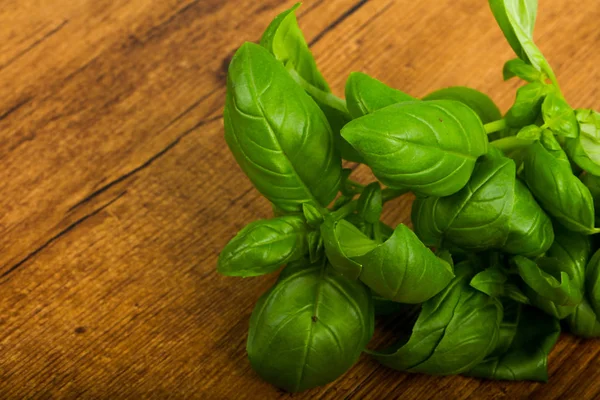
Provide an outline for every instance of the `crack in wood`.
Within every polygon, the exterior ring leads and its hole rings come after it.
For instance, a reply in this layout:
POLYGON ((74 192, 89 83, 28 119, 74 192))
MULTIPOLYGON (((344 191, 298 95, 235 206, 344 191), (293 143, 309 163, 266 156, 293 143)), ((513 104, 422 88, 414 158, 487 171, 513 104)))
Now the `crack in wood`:
POLYGON ((28 53, 32 50, 37 46, 61 30, 69 21, 68 18, 51 30, 44 35, 44 36, 37 40, 25 49, 10 59, 4 64, 0 66, 0 70, 5 68, 20 58, 28 53))
POLYGON ((24 258, 9 268, 0 275, 0 279, 6 277, 28 261, 34 257, 54 242, 69 232, 88 219, 96 215, 114 203, 127 193, 127 190, 125 190, 104 205, 80 218, 65 228, 49 239, 39 247, 30 253, 24 258))
POLYGON ((19 109, 24 105, 28 103, 32 100, 32 97, 27 97, 16 104, 0 115, 0 121, 1 121, 5 119, 11 114, 19 109))
POLYGON ((88 195, 68 209, 67 212, 71 213, 77 208, 86 203, 115 185, 123 181, 149 166, 155 161, 161 157, 174 147, 186 136, 195 130, 205 125, 223 118, 219 115, 201 121, 197 123, 189 129, 185 131, 174 140, 139 166, 129 171, 117 178, 111 181, 88 195))
POLYGON ((321 40, 324 36, 335 28, 339 25, 345 20, 357 11, 364 5, 369 1, 367 0, 360 0, 350 8, 346 11, 339 17, 326 27, 320 32, 309 42, 308 46, 311 47, 321 40))

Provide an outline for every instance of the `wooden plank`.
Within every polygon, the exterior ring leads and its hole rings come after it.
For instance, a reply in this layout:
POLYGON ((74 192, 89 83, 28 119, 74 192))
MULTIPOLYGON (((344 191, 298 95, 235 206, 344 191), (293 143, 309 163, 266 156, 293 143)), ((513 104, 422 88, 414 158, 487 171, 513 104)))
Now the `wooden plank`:
MULTIPOLYGON (((35 1, 9 2, 0 12, 0 148, 2 193, 0 223, 0 327, 0 398, 166 398, 271 398, 289 397, 258 378, 246 361, 245 344, 249 314, 257 297, 273 283, 275 276, 247 279, 221 278, 214 269, 218 252, 234 233, 253 219, 270 216, 270 208, 237 168, 223 141, 222 112, 226 64, 241 41, 257 39, 270 20, 288 5, 281 2, 195 0, 139 1, 57 1, 42 7, 35 1), (10 21, 21 21, 23 29, 16 30, 10 21)), ((506 110, 517 82, 502 83, 500 67, 511 55, 484 2, 475 0, 401 1, 308 1, 301 10, 300 21, 324 74, 341 96, 346 75, 360 69, 419 97, 440 86, 467 84, 488 92, 506 110)), ((294 396, 298 398, 378 398, 402 396, 425 399, 443 394, 452 398, 530 397, 534 398, 599 397, 598 343, 564 336, 551 356, 550 384, 490 382, 460 377, 439 378, 398 373, 382 367, 366 357, 335 383, 294 396)), ((596 0, 581 0, 575 13, 567 0, 541 2, 536 38, 555 68, 568 99, 573 105, 600 108, 595 95, 600 87, 597 73, 599 34, 595 31, 600 9, 596 0)), ((408 220, 409 197, 397 200, 386 209, 385 218, 390 224, 408 220)), ((391 339, 394 329, 384 327, 372 346, 391 339)), ((369 180, 367 168, 357 168, 358 179, 369 180)))

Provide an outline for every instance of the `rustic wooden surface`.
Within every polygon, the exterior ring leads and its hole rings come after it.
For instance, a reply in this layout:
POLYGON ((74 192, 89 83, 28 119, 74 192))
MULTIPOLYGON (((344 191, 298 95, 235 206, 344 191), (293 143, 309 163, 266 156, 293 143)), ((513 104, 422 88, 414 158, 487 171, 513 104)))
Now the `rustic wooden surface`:
MULTIPOLYGON (((247 222, 270 215, 270 207, 251 186, 236 165, 223 140, 222 112, 227 63, 233 52, 244 40, 257 40, 269 21, 292 2, 236 0, 89 0, 69 1, 3 0, 0 9, 0 381, 0 398, 188 398, 221 399, 289 397, 261 380, 250 368, 244 352, 248 320, 254 302, 276 277, 248 279, 224 278, 214 272, 219 249, 247 222)), ((342 95, 345 76, 358 69, 419 97, 441 86, 465 84, 489 93, 506 110, 518 82, 502 83, 500 66, 512 55, 483 0, 314 0, 307 0, 298 18, 323 72, 336 92, 342 95)), ((297 395, 293 398, 457 398, 598 398, 600 394, 600 343, 564 335, 550 357, 550 384, 491 382, 459 377, 436 378, 390 371, 365 357, 336 383, 297 395)), ((541 0, 536 39, 554 67, 572 106, 600 108, 599 0, 541 0)), ((386 219, 392 223, 406 220, 409 200, 403 199, 386 208, 386 219)), ((369 174, 361 166, 356 175, 363 179, 369 174)))

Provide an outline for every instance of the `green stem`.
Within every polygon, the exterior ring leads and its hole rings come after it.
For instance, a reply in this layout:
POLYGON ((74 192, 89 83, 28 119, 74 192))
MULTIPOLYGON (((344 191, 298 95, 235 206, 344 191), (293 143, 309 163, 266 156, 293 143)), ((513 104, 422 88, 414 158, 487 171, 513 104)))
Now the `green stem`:
POLYGON ((532 140, 528 140, 520 139, 515 136, 511 136, 503 138, 491 142, 490 144, 496 148, 504 152, 505 153, 513 151, 527 146, 535 142, 532 140))
POLYGON ((488 134, 494 133, 495 132, 500 131, 506 128, 506 120, 504 119, 503 119, 491 122, 484 125, 485 132, 488 134))
POLYGON ((336 220, 341 220, 355 211, 357 207, 357 200, 352 200, 352 201, 343 206, 337 210, 331 213, 331 216, 336 220))
POLYGON ((385 188, 382 192, 383 203, 387 202, 403 195, 410 192, 410 190, 408 189, 398 189, 385 188))
POLYGON ((348 179, 346 181, 347 189, 353 194, 361 194, 364 189, 365 187, 366 186, 358 182, 348 179))
POLYGON ((332 93, 323 91, 317 88, 302 78, 293 68, 286 65, 286 68, 294 80, 310 95, 316 99, 320 102, 346 114, 348 114, 348 112, 345 100, 342 99, 336 96, 332 93))

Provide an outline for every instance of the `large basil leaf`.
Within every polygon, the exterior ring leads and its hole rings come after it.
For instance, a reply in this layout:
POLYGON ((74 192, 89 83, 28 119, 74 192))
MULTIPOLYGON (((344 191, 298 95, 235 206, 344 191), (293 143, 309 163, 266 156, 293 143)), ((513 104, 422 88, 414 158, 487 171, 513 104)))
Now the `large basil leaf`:
POLYGON ((334 147, 332 135, 329 125, 322 112, 314 102, 293 80, 282 65, 275 60, 264 48, 251 43, 244 43, 236 53, 231 62, 228 75, 226 104, 224 115, 226 140, 236 160, 259 191, 279 208, 285 211, 299 211, 302 203, 310 203, 315 206, 325 206, 335 197, 341 178, 341 160, 334 147))
POLYGON ((413 304, 420 303, 429 299, 441 291, 450 281, 454 275, 451 267, 448 263, 437 257, 428 249, 424 245, 410 229, 404 225, 399 224, 390 238, 367 253, 352 258, 363 266, 360 279, 375 292, 385 298, 399 302, 413 304))
POLYGON ((501 247, 506 240, 509 228, 508 223, 513 210, 514 198, 515 165, 513 161, 505 157, 486 157, 478 162, 469 181, 465 187, 455 194, 445 197, 417 199, 412 218, 417 233, 424 242, 431 246, 439 246, 448 243, 467 250, 481 250, 501 247))
POLYGON ((520 87, 517 91, 515 100, 513 104, 506 114, 506 121, 509 126, 520 128, 526 125, 533 124, 540 114, 543 102, 551 87, 541 82, 533 82, 520 87))
POLYGON ((593 110, 586 110, 582 109, 576 111, 575 115, 579 128, 579 136, 574 139, 566 139, 566 150, 572 160, 581 168, 591 174, 596 175, 600 175, 600 113, 593 110))
POLYGON ((444 196, 453 194, 465 186, 473 170, 477 158, 487 152, 487 136, 480 119, 472 110, 460 102, 445 100, 399 103, 384 108, 354 120, 347 124, 342 130, 342 135, 360 154, 381 182, 394 188, 406 188, 423 195, 444 196))
POLYGON ((453 87, 444 88, 433 92, 424 97, 423 100, 454 100, 463 103, 476 112, 484 124, 498 120, 502 118, 501 112, 489 96, 475 89, 461 86, 455 86, 453 87))
POLYGON ((587 234, 597 233, 594 227, 594 210, 593 199, 589 190, 572 172, 568 162, 560 160, 555 157, 538 142, 527 147, 523 171, 524 179, 533 194, 547 212, 553 216, 563 225, 570 230, 587 234))
POLYGON ((386 350, 370 353, 381 363, 394 369, 411 372, 418 372, 439 375, 455 374, 465 372, 481 362, 496 346, 503 314, 501 302, 482 293, 469 286, 469 281, 473 275, 472 268, 468 263, 460 263, 455 268, 456 277, 443 291, 423 304, 421 311, 409 338, 386 350))
POLYGON ((372 336, 374 327, 373 302, 368 288, 358 281, 350 281, 334 273, 331 269, 317 265, 308 265, 304 261, 288 265, 283 271, 277 283, 259 299, 251 316, 247 347, 248 355, 252 366, 262 378, 283 389, 293 392, 323 385, 336 379, 354 364, 372 336))
POLYGON ((398 103, 410 101, 417 101, 417 99, 399 90, 390 87, 378 80, 360 72, 352 72, 346 83, 345 90, 345 94, 348 110, 352 118, 357 118, 371 113, 384 107, 398 103))
POLYGON ((297 75, 304 85, 306 90, 310 94, 326 116, 332 130, 336 146, 344 159, 357 162, 363 162, 356 152, 340 135, 340 130, 351 118, 342 103, 342 109, 332 107, 326 98, 332 96, 330 88, 317 66, 314 58, 299 27, 295 14, 296 9, 301 6, 299 2, 293 7, 277 16, 271 23, 263 34, 260 43, 291 71, 292 75, 297 75))
POLYGON ((307 253, 308 249, 307 241, 308 227, 301 216, 289 215, 266 220, 260 220, 252 222, 242 229, 225 247, 219 256, 217 269, 222 275, 247 277, 260 275, 272 272, 286 263, 300 259, 307 253))
POLYGON ((576 307, 575 311, 566 318, 567 325, 572 333, 578 336, 587 338, 600 337, 600 322, 597 316, 587 299, 585 299, 576 307))
POLYGON ((531 307, 517 305, 517 314, 516 323, 512 315, 506 320, 506 313, 507 307, 505 307, 505 318, 502 323, 501 328, 510 339, 509 345, 506 350, 487 358, 466 373, 466 375, 482 378, 504 380, 531 380, 544 382, 548 380, 548 354, 554 346, 560 334, 560 325, 557 319, 547 315, 531 307))

